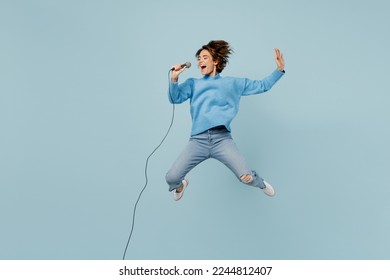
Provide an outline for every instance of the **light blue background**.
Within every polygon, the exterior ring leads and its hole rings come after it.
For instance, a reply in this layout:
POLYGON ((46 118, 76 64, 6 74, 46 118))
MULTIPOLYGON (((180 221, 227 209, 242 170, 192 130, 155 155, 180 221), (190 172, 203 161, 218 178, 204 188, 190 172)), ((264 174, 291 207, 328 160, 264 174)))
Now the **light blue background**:
POLYGON ((200 46, 213 39, 223 39, 230 42, 235 51, 223 75, 261 79, 275 69, 273 47, 279 47, 285 56, 287 73, 269 93, 242 99, 239 115, 233 123, 233 136, 253 168, 275 185, 277 197, 267 198, 261 191, 241 185, 228 169, 216 161, 207 161, 189 174, 190 185, 182 201, 175 203, 164 179, 166 172, 188 140, 191 125, 188 102, 176 107, 175 123, 166 141, 151 160, 149 167, 149 184, 138 207, 134 234, 127 255, 128 259, 390 259, 389 120, 390 90, 387 79, 389 64, 389 5, 385 0, 361 1, 256 1, 172 1, 104 1, 0 0, 0 212, 1 218, 0 259, 121 259, 130 229, 133 205, 144 184, 144 165, 147 156, 160 141, 169 125, 172 109, 166 95, 168 70, 172 64, 192 61, 193 67, 184 72, 180 80, 199 76, 194 55, 200 46))

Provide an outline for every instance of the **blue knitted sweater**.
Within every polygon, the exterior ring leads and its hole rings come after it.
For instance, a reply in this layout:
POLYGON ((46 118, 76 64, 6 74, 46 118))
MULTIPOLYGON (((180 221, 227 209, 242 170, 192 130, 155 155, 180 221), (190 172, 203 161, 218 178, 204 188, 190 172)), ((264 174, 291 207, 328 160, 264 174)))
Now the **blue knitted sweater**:
POLYGON ((245 96, 262 93, 267 91, 285 74, 276 69, 272 74, 261 80, 252 80, 245 78, 223 77, 219 74, 215 76, 204 76, 199 79, 191 78, 180 84, 171 82, 168 94, 170 102, 174 104, 179 104, 189 99, 190 101, 190 109, 192 120, 192 125, 191 136, 198 134, 216 126, 224 125, 230 131, 230 125, 235 116, 237 115, 241 96, 245 96))

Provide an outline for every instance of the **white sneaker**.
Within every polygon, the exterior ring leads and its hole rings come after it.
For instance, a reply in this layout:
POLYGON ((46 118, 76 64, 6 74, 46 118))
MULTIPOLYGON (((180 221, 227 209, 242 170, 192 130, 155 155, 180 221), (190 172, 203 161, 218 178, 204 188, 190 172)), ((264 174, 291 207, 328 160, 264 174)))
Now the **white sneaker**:
POLYGON ((181 192, 176 192, 176 189, 173 193, 173 197, 175 201, 177 201, 181 199, 187 186, 188 186, 189 182, 187 179, 183 179, 185 180, 182 180, 182 184, 183 188, 181 192))
POLYGON ((272 185, 270 184, 264 180, 263 181, 263 182, 266 187, 262 189, 265 194, 271 197, 275 196, 275 191, 272 185))

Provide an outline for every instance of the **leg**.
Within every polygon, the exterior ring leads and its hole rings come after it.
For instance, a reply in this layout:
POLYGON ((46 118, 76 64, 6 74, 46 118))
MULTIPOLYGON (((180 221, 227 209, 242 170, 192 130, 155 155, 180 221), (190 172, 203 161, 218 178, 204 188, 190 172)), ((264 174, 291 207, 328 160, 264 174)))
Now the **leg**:
POLYGON ((236 176, 242 183, 252 186, 257 187, 262 189, 266 187, 264 183, 262 178, 258 176, 256 172, 251 170, 242 154, 239 151, 236 145, 231 137, 229 132, 229 135, 225 135, 219 142, 217 142, 213 150, 212 157, 218 160, 227 166, 236 176))
POLYGON ((179 193, 182 189, 182 181, 186 175, 191 170, 200 163, 209 157, 208 151, 202 143, 201 139, 198 137, 195 139, 191 138, 186 147, 182 152, 169 170, 166 175, 166 181, 169 186, 169 191, 177 190, 179 193))

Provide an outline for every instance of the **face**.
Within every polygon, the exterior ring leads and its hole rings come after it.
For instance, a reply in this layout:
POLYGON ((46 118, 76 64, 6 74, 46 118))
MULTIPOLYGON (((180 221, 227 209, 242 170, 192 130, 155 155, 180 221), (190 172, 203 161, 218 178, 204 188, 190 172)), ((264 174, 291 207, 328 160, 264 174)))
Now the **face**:
POLYGON ((202 75, 216 76, 217 73, 216 68, 217 62, 215 61, 213 61, 213 59, 211 55, 208 50, 202 50, 199 55, 198 58, 198 66, 200 70, 202 75))

